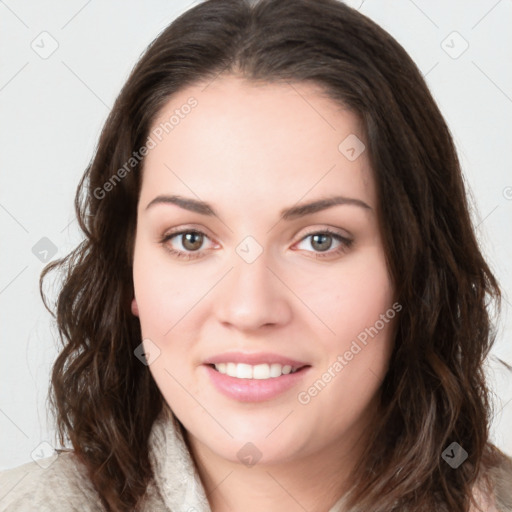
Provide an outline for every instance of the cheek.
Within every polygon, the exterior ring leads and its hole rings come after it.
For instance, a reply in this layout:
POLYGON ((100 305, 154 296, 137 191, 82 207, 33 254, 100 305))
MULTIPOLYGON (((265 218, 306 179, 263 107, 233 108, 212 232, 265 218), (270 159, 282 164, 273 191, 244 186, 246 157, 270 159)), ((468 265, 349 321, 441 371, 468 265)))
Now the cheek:
POLYGON ((178 315, 181 308, 179 306, 184 299, 182 288, 178 277, 165 268, 163 258, 147 244, 136 243, 134 254, 133 269, 134 289, 139 311, 139 315, 142 331, 144 337, 159 337, 172 326, 173 317, 178 315))
MULTIPOLYGON (((154 351, 159 355, 150 363, 150 370, 156 382, 166 397, 174 406, 176 401, 186 400, 182 388, 176 383, 188 381, 185 365, 176 363, 189 359, 188 346, 187 313, 193 303, 190 290, 195 289, 188 278, 188 289, 186 276, 184 273, 170 267, 163 251, 156 250, 148 243, 135 246, 133 269, 134 286, 144 347, 149 352, 154 351), (171 342, 179 334, 181 343, 171 342)), ((189 391, 197 392, 190 381, 186 386, 189 391)))
POLYGON ((379 330, 388 332, 387 323, 385 328, 381 325, 380 318, 392 307, 394 294, 391 280, 389 275, 384 256, 379 246, 375 246, 350 260, 346 259, 346 264, 330 274, 328 279, 319 280, 323 285, 315 288, 310 295, 312 309, 321 313, 321 318, 330 329, 332 336, 325 336, 331 349, 345 350, 352 340, 379 321, 379 330))
POLYGON ((340 271, 334 273, 321 289, 317 289, 314 297, 316 302, 312 309, 322 312, 322 318, 329 327, 332 332, 322 336, 324 357, 318 369, 317 380, 308 384, 313 385, 302 404, 315 397, 316 405, 331 411, 332 402, 341 405, 348 417, 359 415, 372 399, 377 391, 386 373, 393 345, 395 324, 400 306, 394 305, 394 296, 392 284, 381 248, 375 246, 352 260, 340 271), (330 388, 326 393, 322 392, 324 388, 330 388))
POLYGON ((393 345, 396 319, 402 307, 394 302, 393 288, 384 260, 377 251, 370 257, 350 267, 350 272, 340 273, 324 287, 318 302, 318 310, 323 312, 323 318, 335 334, 327 332, 322 338, 324 356, 314 375, 304 386, 297 399, 311 413, 324 419, 326 435, 334 435, 341 430, 347 429, 367 411, 372 410, 378 391, 387 371, 393 345), (325 300, 330 296, 332 300, 325 300))

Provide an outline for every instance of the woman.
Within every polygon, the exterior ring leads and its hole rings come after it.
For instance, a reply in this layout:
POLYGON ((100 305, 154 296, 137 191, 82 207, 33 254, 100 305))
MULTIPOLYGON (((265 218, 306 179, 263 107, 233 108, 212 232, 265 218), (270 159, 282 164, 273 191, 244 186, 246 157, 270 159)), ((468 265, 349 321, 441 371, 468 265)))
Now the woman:
POLYGON ((103 129, 96 154, 79 187, 75 207, 86 240, 66 258, 44 269, 42 280, 54 267, 66 269, 55 316, 65 345, 52 370, 52 399, 62 443, 68 436, 74 449, 62 452, 43 469, 31 463, 1 475, 7 492, 0 510, 23 510, 35 506, 56 510, 178 510, 223 512, 229 510, 397 511, 512 511, 512 461, 489 442, 490 401, 482 366, 495 338, 486 305, 490 299, 499 305, 500 289, 479 250, 470 220, 460 168, 451 135, 421 75, 402 47, 375 23, 336 0, 263 0, 255 4, 236 0, 208 0, 180 16, 150 46, 129 77, 103 129))

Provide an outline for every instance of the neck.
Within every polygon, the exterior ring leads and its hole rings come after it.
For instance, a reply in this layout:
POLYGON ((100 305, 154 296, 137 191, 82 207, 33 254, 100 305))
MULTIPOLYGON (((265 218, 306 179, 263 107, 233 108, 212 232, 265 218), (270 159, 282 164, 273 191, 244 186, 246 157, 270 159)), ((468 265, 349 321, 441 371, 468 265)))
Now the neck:
POLYGON ((249 466, 223 458, 185 431, 185 437, 207 495, 212 512, 234 512, 238 511, 253 512, 264 510, 268 512, 305 512, 327 512, 342 498, 349 488, 350 475, 362 452, 365 438, 361 433, 366 430, 359 424, 349 432, 345 432, 342 439, 331 445, 326 445, 319 451, 283 462, 263 464, 257 463, 253 466, 249 466))

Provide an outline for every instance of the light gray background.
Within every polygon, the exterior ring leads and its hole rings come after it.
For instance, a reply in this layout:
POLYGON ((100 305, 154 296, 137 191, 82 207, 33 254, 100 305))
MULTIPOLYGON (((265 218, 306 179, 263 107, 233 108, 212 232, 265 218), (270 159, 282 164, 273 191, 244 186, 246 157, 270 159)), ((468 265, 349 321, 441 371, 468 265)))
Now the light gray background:
MULTIPOLYGON (((31 249, 45 236, 55 245, 57 253, 45 256, 52 259, 66 254, 81 239, 74 220, 73 202, 76 186, 93 152, 104 121, 129 72, 147 45, 177 16, 193 4, 189 1, 78 0, 60 1, 0 0, 0 241, 0 303, 2 351, 0 362, 0 469, 12 467, 50 453, 56 444, 52 427, 47 421, 46 402, 50 368, 57 354, 56 329, 41 302, 38 291, 38 276, 44 265, 31 249), (53 44, 59 47, 48 57, 53 44)), ((449 1, 439 0, 356 0, 348 2, 389 31, 406 49, 422 71, 454 135, 466 178, 476 200, 475 224, 487 258, 501 283, 506 297, 493 354, 512 364, 511 322, 511 264, 512 176, 510 172, 512 107, 511 30, 512 0, 449 1)), ((497 396, 492 438, 505 451, 512 455, 512 376, 492 361, 488 373, 497 396)), ((40 258, 45 248, 37 245, 40 258)))

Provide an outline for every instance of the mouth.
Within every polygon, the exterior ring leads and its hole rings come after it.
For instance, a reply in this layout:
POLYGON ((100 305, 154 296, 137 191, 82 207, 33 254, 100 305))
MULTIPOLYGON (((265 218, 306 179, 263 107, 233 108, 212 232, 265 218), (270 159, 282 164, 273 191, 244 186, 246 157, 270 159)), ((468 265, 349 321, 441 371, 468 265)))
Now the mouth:
POLYGON ((246 363, 224 362, 206 363, 202 365, 210 382, 216 390, 228 398, 237 402, 265 402, 283 396, 286 392, 303 385, 305 379, 311 369, 311 365, 298 365, 294 366, 287 364, 283 365, 279 363, 262 363, 251 365, 246 363))
POLYGON ((207 363, 208 366, 221 374, 240 379, 266 380, 279 378, 284 375, 293 374, 301 371, 306 368, 310 367, 310 365, 295 365, 275 363, 265 363, 253 365, 244 363, 225 362, 219 363, 207 363))
POLYGON ((247 379, 260 379, 275 378, 295 372, 306 366, 310 366, 308 363, 279 354, 266 352, 251 352, 229 351, 206 359, 203 364, 210 366, 218 372, 233 377, 247 379))

